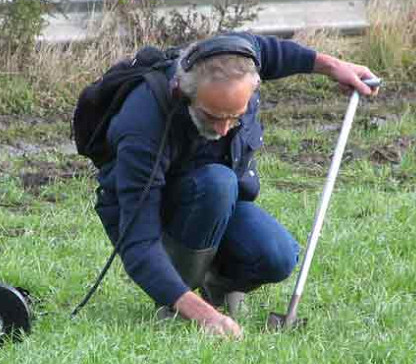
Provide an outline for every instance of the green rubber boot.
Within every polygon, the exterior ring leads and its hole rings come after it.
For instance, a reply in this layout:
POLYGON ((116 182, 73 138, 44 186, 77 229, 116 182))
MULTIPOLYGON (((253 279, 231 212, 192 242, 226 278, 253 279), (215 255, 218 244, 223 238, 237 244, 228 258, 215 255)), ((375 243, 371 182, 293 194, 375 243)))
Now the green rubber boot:
MULTIPOLYGON (((197 288, 202 287, 206 273, 209 269, 217 251, 217 248, 209 248, 197 250, 191 249, 177 242, 172 238, 166 234, 163 235, 163 245, 170 258, 173 265, 185 283, 193 290, 197 288)), ((160 320, 177 317, 177 313, 171 306, 157 306, 157 318, 160 320)))
POLYGON ((178 243, 166 234, 163 237, 163 242, 165 249, 169 256, 175 268, 182 278, 183 280, 192 290, 202 286, 204 279, 206 273, 210 267, 217 251, 217 247, 212 247, 204 249, 195 250, 178 243))
MULTIPOLYGON (((241 315, 247 314, 249 310, 245 302, 245 294, 246 290, 239 290, 236 282, 228 278, 223 277, 219 275, 212 270, 211 270, 206 273, 203 286, 202 287, 202 296, 204 299, 215 307, 224 307, 228 312, 230 316, 234 318, 241 315)), ((247 289, 247 292, 257 287, 250 287, 251 289, 247 289)))

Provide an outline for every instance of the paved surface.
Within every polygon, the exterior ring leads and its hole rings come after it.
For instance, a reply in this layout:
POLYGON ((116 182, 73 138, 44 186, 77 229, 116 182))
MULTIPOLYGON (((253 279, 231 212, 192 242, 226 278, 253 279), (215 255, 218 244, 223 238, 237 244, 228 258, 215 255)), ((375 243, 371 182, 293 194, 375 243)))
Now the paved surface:
MULTIPOLYGON (((327 28, 336 29, 345 32, 361 32, 367 25, 365 0, 333 1, 323 0, 321 1, 271 2, 261 4, 257 20, 246 24, 242 29, 264 34, 289 35, 298 30, 309 28, 327 28)), ((54 42, 64 42, 79 39, 84 39, 87 35, 87 30, 91 24, 91 14, 83 13, 70 13, 65 17, 58 14, 48 19, 49 25, 45 30, 41 39, 54 42)), ((197 7, 201 13, 210 14, 211 8, 206 5, 202 5, 197 7)), ((175 7, 166 7, 159 10, 160 15, 168 13, 175 7)), ((98 10, 93 15, 94 19, 100 18, 101 14, 98 10)), ((180 11, 187 8, 179 5, 176 9, 180 11)))
POLYGON ((367 26, 365 1, 360 0, 348 1, 304 1, 293 3, 288 2, 277 4, 266 5, 259 15, 258 20, 247 25, 246 28, 259 33, 278 34, 288 33, 307 28, 333 28, 345 31, 350 31, 361 30, 367 26))

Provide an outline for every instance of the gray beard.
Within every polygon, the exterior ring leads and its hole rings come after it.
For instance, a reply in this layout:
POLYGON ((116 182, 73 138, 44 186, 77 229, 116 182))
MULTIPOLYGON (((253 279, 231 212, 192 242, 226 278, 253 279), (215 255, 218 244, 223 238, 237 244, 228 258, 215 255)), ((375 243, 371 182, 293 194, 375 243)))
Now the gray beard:
POLYGON ((192 107, 193 106, 188 106, 188 110, 191 117, 191 119, 193 123, 196 127, 200 135, 208 140, 219 140, 222 136, 214 131, 214 130, 210 129, 204 121, 199 119, 195 111, 192 107))

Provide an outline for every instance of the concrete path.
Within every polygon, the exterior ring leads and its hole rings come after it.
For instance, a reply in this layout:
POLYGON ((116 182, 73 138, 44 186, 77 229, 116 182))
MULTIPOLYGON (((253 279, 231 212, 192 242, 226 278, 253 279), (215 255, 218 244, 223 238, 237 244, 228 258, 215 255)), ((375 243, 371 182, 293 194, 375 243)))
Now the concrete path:
MULTIPOLYGON (((289 36, 300 29, 317 29, 328 28, 350 33, 360 32, 368 26, 366 12, 366 0, 340 0, 336 1, 326 0, 318 1, 261 2, 257 20, 244 25, 241 29, 252 31, 256 33, 289 36)), ((91 14, 85 13, 70 13, 65 17, 59 14, 48 18, 49 25, 45 30, 41 39, 53 42, 65 42, 85 39, 87 35, 87 30, 91 21, 91 14)), ((159 11, 159 15, 165 15, 174 9, 185 12, 186 6, 163 7, 159 11)), ((207 5, 198 5, 197 10, 207 15, 211 15, 211 7, 207 5)), ((102 14, 98 11, 93 14, 93 19, 100 18, 102 14)))
POLYGON ((366 10, 365 1, 359 0, 347 1, 312 1, 288 2, 272 4, 266 4, 259 13, 258 20, 246 25, 244 28, 258 33, 269 34, 290 34, 301 29, 320 28, 318 29, 327 28, 336 29, 346 32, 351 32, 360 31, 368 26, 366 15, 366 10))

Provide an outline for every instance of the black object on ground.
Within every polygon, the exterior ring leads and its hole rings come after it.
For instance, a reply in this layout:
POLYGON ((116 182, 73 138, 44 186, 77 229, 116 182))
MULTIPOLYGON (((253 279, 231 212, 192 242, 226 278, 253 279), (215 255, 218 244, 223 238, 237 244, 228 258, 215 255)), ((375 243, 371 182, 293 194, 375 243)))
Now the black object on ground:
POLYGON ((27 291, 23 289, 0 284, 0 346, 4 341, 4 340, 9 338, 15 341, 20 341, 22 338, 22 333, 29 333, 31 325, 30 322, 31 315, 27 300, 29 296, 27 291))

